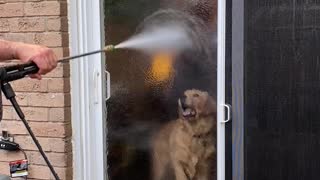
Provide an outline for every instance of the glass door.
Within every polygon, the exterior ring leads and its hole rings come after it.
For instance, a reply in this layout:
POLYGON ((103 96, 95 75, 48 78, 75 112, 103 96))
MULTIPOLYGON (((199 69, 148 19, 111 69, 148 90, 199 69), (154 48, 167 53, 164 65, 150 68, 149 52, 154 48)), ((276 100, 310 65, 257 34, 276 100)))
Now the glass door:
POLYGON ((319 55, 320 41, 319 1, 298 0, 282 1, 247 0, 233 1, 232 52, 232 58, 233 120, 233 179, 262 180, 288 179, 293 180, 315 180, 320 178, 320 158, 318 154, 320 147, 319 137, 320 129, 319 119, 320 115, 319 111, 320 107, 319 101, 320 97, 319 55))
POLYGON ((165 21, 177 25, 183 25, 193 45, 191 49, 183 50, 177 54, 160 51, 149 53, 131 49, 120 49, 106 55, 107 66, 106 70, 110 72, 111 78, 111 97, 107 103, 108 107, 107 127, 108 151, 107 159, 109 180, 144 180, 159 179, 174 180, 177 175, 195 179, 216 179, 216 95, 217 89, 216 82, 216 0, 184 1, 176 0, 172 1, 162 0, 105 0, 105 28, 106 44, 117 44, 136 34, 142 33, 153 24, 157 28, 161 28, 165 21), (176 152, 174 156, 171 152, 176 152))

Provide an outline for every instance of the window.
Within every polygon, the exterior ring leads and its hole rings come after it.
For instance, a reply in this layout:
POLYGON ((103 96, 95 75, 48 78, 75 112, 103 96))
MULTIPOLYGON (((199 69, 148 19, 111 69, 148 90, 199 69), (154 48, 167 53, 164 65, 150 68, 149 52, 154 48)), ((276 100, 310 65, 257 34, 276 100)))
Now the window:
MULTIPOLYGON (((160 52, 149 54, 134 50, 122 49, 107 54, 107 69, 111 75, 111 98, 108 103, 108 115, 107 119, 108 129, 108 175, 111 180, 140 179, 151 179, 156 172, 152 171, 153 163, 152 153, 154 148, 153 137, 162 132, 161 129, 169 123, 177 120, 179 116, 178 100, 183 98, 185 90, 196 89, 207 92, 216 100, 216 1, 212 0, 187 1, 145 0, 105 0, 105 31, 107 44, 117 44, 140 32, 151 24, 161 23, 165 21, 170 21, 178 23, 185 22, 188 32, 193 43, 197 43, 197 47, 182 52, 176 56, 160 52)), ((215 179, 216 163, 215 157, 210 161, 211 169, 210 179, 215 179)), ((173 179, 173 168, 165 173, 168 180, 173 179)), ((216 137, 216 132, 214 128, 208 136, 216 137)), ((215 138, 210 143, 215 145, 215 138)))

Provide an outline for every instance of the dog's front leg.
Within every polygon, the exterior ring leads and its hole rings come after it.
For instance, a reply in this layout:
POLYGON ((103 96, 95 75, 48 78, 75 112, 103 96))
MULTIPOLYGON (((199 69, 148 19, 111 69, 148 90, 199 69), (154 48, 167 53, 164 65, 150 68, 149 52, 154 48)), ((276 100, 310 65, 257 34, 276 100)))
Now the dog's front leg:
POLYGON ((210 173, 207 169, 204 169, 200 170, 199 174, 198 172, 194 179, 197 180, 212 180, 213 178, 214 177, 210 178, 210 173))
POLYGON ((171 154, 172 159, 172 163, 176 178, 176 180, 194 180, 195 175, 196 171, 195 167, 198 162, 198 160, 196 157, 192 157, 190 156, 190 152, 186 150, 182 150, 182 147, 179 151, 175 151, 175 152, 171 154))
POLYGON ((204 161, 201 163, 199 163, 199 165, 197 169, 198 169, 194 179, 197 180, 215 180, 216 178, 217 177, 213 177, 217 175, 214 173, 212 173, 212 171, 215 166, 210 165, 214 163, 214 162, 210 160, 212 159, 209 160, 204 161))
POLYGON ((192 178, 186 163, 179 161, 177 161, 173 163, 174 171, 176 179, 177 180, 192 180, 192 178))

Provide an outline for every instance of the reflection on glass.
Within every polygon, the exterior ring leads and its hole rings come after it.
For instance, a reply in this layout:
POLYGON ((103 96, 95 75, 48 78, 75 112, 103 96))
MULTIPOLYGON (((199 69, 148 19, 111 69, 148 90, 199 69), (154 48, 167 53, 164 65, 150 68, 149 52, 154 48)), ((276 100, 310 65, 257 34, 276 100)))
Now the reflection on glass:
MULTIPOLYGON (((214 100, 216 89, 215 42, 215 0, 184 1, 176 0, 172 1, 160 0, 105 0, 105 24, 106 44, 117 44, 133 35, 137 34, 151 24, 160 24, 164 22, 171 22, 182 24, 192 41, 193 46, 178 53, 163 51, 149 53, 133 50, 121 49, 107 55, 107 69, 111 74, 111 90, 112 96, 108 104, 108 116, 107 120, 108 128, 108 173, 110 180, 150 180, 154 178, 152 151, 154 147, 153 140, 168 124, 177 121, 178 117, 193 118, 197 115, 210 116, 208 122, 215 122, 215 107, 214 100), (198 104, 204 109, 208 109, 207 113, 203 113, 192 104, 184 102, 185 96, 184 92, 189 89, 197 89, 201 91, 192 91, 189 99, 201 99, 198 104), (178 102, 179 97, 182 102, 180 107, 178 102)), ((200 132, 194 138, 211 140, 207 142, 202 141, 203 150, 209 154, 215 153, 215 124, 209 123, 206 130, 200 132)), ((184 168, 188 177, 198 177, 200 172, 185 167, 192 164, 178 165, 184 168)), ((168 167, 162 179, 175 180, 174 167, 168 167)), ((215 155, 207 164, 213 165, 207 170, 210 174, 209 179, 215 179, 215 155)), ((195 158, 192 163, 197 164, 195 158)), ((186 121, 182 123, 190 123, 186 121)))

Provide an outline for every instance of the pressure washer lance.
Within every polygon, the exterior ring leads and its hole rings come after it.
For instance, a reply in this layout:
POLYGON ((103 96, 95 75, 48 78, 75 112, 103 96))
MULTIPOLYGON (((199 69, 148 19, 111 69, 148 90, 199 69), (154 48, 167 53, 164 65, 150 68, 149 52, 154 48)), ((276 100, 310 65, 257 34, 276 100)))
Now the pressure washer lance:
MULTIPOLYGON (((40 70, 34 62, 29 62, 31 63, 21 64, 10 66, 4 67, 7 73, 6 73, 5 77, 2 78, 2 80, 7 81, 7 82, 23 78, 27 75, 36 73, 40 70)), ((58 63, 66 62, 71 60, 99 53, 107 52, 112 51, 116 49, 114 45, 107 45, 102 49, 86 53, 82 54, 63 58, 58 60, 58 63)))
POLYGON ((103 48, 104 49, 99 50, 86 53, 82 54, 69 57, 61 58, 63 59, 58 60, 58 62, 64 62, 74 59, 82 57, 87 56, 94 54, 100 53, 107 52, 115 50, 115 46, 113 45, 108 45, 103 48))
MULTIPOLYGON (((27 75, 37 73, 39 70, 38 66, 33 62, 29 62, 31 63, 10 66, 4 67, 0 67, 0 79, 1 89, 3 93, 6 97, 12 104, 18 115, 24 124, 27 130, 38 149, 43 158, 47 164, 54 177, 56 180, 60 180, 60 179, 57 174, 49 160, 43 150, 39 142, 35 136, 28 123, 26 119, 25 120, 25 116, 16 100, 14 91, 9 82, 23 78, 27 75)), ((61 62, 65 62, 70 60, 94 54, 112 51, 116 48, 112 45, 108 45, 103 48, 103 49, 82 54, 74 56, 62 58, 63 59, 58 60, 59 64, 61 62)), ((0 93, 0 122, 2 118, 2 112, 1 91, 0 93)))

